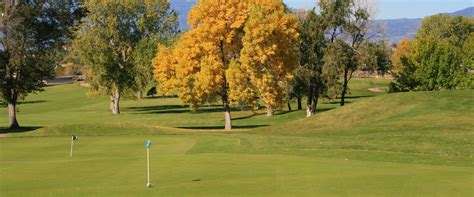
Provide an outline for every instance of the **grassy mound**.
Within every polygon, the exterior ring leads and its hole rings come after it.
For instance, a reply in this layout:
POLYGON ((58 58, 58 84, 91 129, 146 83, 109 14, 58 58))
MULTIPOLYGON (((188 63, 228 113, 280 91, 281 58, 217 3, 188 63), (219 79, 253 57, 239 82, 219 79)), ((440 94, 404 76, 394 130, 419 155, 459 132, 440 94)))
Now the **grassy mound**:
POLYGON ((471 120, 474 115, 474 100, 472 96, 472 91, 447 91, 445 92, 415 92, 383 95, 362 100, 347 106, 321 113, 314 117, 290 122, 265 128, 259 128, 245 133, 264 136, 258 139, 253 136, 249 137, 247 146, 253 146, 260 150, 264 149, 278 152, 282 151, 282 144, 286 145, 284 151, 295 152, 306 150, 305 154, 311 154, 322 156, 346 155, 351 158, 387 161, 428 163, 435 164, 446 164, 473 165, 474 122, 471 120))

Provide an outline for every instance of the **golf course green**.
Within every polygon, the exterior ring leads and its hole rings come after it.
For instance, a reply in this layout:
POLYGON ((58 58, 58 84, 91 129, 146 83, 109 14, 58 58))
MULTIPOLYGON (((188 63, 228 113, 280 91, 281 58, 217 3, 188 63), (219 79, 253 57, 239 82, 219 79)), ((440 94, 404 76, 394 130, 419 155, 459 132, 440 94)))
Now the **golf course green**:
POLYGON ((23 128, 19 130, 7 130, 7 108, 0 108, 0 131, 9 133, 0 138, 0 196, 474 196, 474 91, 409 92, 392 94, 369 90, 369 88, 387 89, 388 80, 378 79, 353 79, 350 84, 351 92, 346 106, 340 108, 336 100, 321 100, 316 116, 306 119, 304 110, 288 111, 285 107, 273 117, 266 117, 264 108, 254 112, 242 110, 236 106, 232 112, 234 131, 224 132, 224 116, 220 104, 208 105, 193 113, 175 97, 161 97, 122 101, 121 105, 122 115, 111 115, 108 110, 108 100, 105 96, 87 97, 88 89, 75 84, 49 86, 42 93, 28 96, 18 107, 18 119, 23 128), (152 141, 151 152, 151 188, 146 188, 146 149, 144 143, 148 139, 152 141), (74 156, 70 158, 71 135, 79 135, 79 140, 74 142, 74 156))

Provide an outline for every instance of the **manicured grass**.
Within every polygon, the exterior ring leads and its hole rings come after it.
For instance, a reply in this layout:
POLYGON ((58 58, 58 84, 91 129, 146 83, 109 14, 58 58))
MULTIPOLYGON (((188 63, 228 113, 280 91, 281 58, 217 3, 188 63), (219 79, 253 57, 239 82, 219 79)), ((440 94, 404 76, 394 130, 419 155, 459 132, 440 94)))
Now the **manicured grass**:
MULTIPOLYGON (((88 89, 79 87, 79 84, 71 84, 48 87, 46 91, 36 95, 29 96, 25 102, 21 103, 18 107, 18 119, 22 126, 39 127, 48 127, 44 129, 52 129, 57 126, 62 127, 65 125, 100 124, 106 123, 111 124, 121 124, 145 126, 156 125, 174 127, 182 127, 200 129, 224 129, 222 106, 205 106, 196 112, 192 114, 187 106, 182 105, 178 98, 160 98, 137 100, 125 100, 121 102, 122 115, 118 116, 112 116, 108 110, 109 105, 107 96, 89 97, 85 97, 88 89)), ((256 112, 244 111, 235 108, 232 113, 233 123, 236 128, 252 128, 269 126, 303 118, 305 115, 305 111, 294 111, 289 113, 285 109, 277 114, 275 117, 269 118, 265 116, 264 108, 256 112)), ((372 93, 366 90, 370 87, 376 87, 388 84, 388 80, 372 79, 353 79, 351 84, 358 88, 352 88, 353 95, 349 95, 348 103, 350 103, 368 96, 374 96, 378 93, 372 93)), ((326 100, 321 102, 319 109, 324 110, 332 109, 338 106, 337 100, 334 101, 326 100)), ((9 124, 7 118, 0 118, 0 126, 9 124)), ((6 108, 0 108, 0 114, 7 114, 6 108)), ((292 108, 296 109, 296 105, 292 108)))
MULTIPOLYGON (((75 84, 48 87, 45 92, 28 97, 25 103, 19 105, 19 121, 26 128, 0 139, 0 196, 143 196, 147 195, 180 196, 386 196, 474 196, 474 145, 474 104, 473 91, 416 92, 392 94, 370 92, 368 88, 385 88, 389 81, 381 79, 352 79, 351 84, 351 94, 347 106, 339 107, 337 101, 323 100, 320 104, 320 110, 315 117, 305 119, 305 112, 281 110, 275 117, 266 117, 263 109, 256 112, 242 111, 236 108, 232 113, 235 130, 231 132, 223 132, 223 114, 219 105, 204 106, 198 112, 192 113, 175 98, 160 98, 123 101, 122 106, 123 113, 118 116, 109 115, 107 97, 86 98, 86 90, 75 84), (146 189, 146 163, 144 142, 147 138, 152 140, 152 189, 146 189), (70 134, 81 136, 75 145, 75 156, 69 159, 70 134)), ((0 108, 0 128, 7 126, 6 109, 0 108)))
MULTIPOLYGON (((87 195, 106 196, 140 196, 151 195, 172 196, 247 195, 270 196, 332 195, 353 196, 412 196, 421 194, 428 196, 472 196, 472 167, 440 166, 337 159, 324 159, 312 157, 285 155, 258 154, 203 153, 202 146, 196 148, 195 143, 207 143, 216 139, 212 137, 128 136, 85 136, 76 143, 76 151, 73 158, 68 158, 69 137, 14 138, 3 140, 0 144, 2 152, 2 165, 0 172, 2 179, 0 188, 4 196, 82 196, 87 195), (156 186, 146 190, 146 162, 143 141, 150 138, 155 143, 152 147, 152 183, 156 186)), ((239 143, 238 140, 223 139, 219 142, 221 146, 239 143)))

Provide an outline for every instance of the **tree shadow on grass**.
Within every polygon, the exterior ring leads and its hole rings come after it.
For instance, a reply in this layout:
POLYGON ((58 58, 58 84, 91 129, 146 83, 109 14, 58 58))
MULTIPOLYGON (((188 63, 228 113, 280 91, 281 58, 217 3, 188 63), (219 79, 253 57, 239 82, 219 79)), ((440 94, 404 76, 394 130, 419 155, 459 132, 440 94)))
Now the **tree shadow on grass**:
POLYGON ((147 96, 142 98, 145 99, 149 99, 151 100, 156 99, 171 98, 177 98, 179 97, 175 95, 173 96, 163 96, 159 95, 161 96, 147 96))
MULTIPOLYGON (((322 103, 327 104, 340 104, 340 100, 336 100, 332 101, 325 101, 322 103)), ((352 103, 353 102, 349 100, 345 100, 345 103, 348 104, 352 103)))
POLYGON ((173 109, 180 109, 189 108, 189 106, 185 105, 161 105, 157 106, 152 106, 134 107, 129 107, 125 109, 129 109, 133 111, 143 112, 152 111, 168 110, 173 109))
POLYGON ((357 96, 347 96, 344 98, 348 99, 352 99, 365 98, 374 97, 374 95, 361 95, 357 96))
POLYGON ((322 112, 323 112, 335 109, 337 107, 331 107, 327 108, 317 108, 316 111, 317 113, 322 112))
MULTIPOLYGON (((223 126, 184 126, 180 127, 176 127, 181 129, 198 130, 223 130, 226 128, 223 126)), ((256 128, 270 126, 268 125, 233 125, 232 128, 235 129, 245 129, 256 128)))
POLYGON ((27 104, 32 104, 41 103, 48 102, 45 100, 35 100, 33 101, 20 101, 17 103, 18 105, 27 104))
POLYGON ((43 127, 34 126, 31 126, 27 127, 23 127, 16 129, 11 129, 4 127, 0 127, 0 133, 20 133, 32 131, 43 128, 43 127))
MULTIPOLYGON (((202 113, 217 112, 223 112, 223 110, 222 106, 218 105, 210 105, 204 106, 200 108, 196 111, 194 112, 190 110, 188 105, 159 105, 155 106, 133 107, 126 108, 126 110, 129 110, 133 112, 131 113, 142 114, 172 114, 189 113, 198 114, 202 113)), ((236 110, 234 108, 230 110, 236 110)))
POLYGON ((286 110, 287 111, 279 111, 275 112, 274 116, 275 115, 276 116, 283 115, 297 111, 298 110, 294 110, 290 111, 286 110))
MULTIPOLYGON (((358 96, 346 96, 345 98, 350 100, 345 100, 345 103, 351 103, 354 101, 350 101, 354 99, 367 98, 374 97, 374 95, 360 95, 358 96)), ((329 100, 323 101, 323 103, 328 104, 338 104, 340 103, 340 99, 339 97, 333 100, 329 100)))
POLYGON ((234 120, 242 120, 251 118, 255 116, 256 115, 258 114, 253 114, 251 115, 245 116, 234 118, 231 119, 234 120))

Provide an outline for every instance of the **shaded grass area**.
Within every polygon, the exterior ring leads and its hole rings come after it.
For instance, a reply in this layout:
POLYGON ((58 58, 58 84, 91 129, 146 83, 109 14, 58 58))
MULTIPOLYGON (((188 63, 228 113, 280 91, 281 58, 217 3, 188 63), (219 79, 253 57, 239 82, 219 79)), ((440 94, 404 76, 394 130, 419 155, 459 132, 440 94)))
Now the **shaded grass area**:
POLYGON ((34 131, 42 128, 44 127, 32 126, 30 127, 26 126, 28 127, 23 127, 15 129, 11 129, 7 127, 0 127, 0 133, 6 133, 4 134, 8 133, 11 134, 16 133, 20 133, 34 131))

